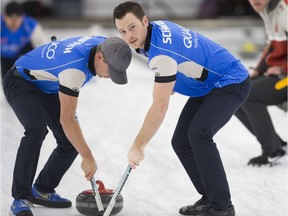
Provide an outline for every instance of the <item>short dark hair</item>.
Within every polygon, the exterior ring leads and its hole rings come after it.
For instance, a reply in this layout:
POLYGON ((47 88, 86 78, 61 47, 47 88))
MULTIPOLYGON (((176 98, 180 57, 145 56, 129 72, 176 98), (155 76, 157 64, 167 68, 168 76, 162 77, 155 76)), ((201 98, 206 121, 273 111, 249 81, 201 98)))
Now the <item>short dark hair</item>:
POLYGON ((14 1, 13 1, 9 3, 8 3, 5 8, 5 13, 7 16, 18 15, 20 16, 24 14, 24 12, 22 6, 18 3, 14 1))
POLYGON ((120 4, 114 9, 113 14, 113 21, 115 25, 115 19, 122 19, 126 14, 130 12, 134 14, 139 20, 143 20, 142 19, 145 15, 144 11, 142 7, 139 3, 132 1, 127 1, 125 2, 120 4))

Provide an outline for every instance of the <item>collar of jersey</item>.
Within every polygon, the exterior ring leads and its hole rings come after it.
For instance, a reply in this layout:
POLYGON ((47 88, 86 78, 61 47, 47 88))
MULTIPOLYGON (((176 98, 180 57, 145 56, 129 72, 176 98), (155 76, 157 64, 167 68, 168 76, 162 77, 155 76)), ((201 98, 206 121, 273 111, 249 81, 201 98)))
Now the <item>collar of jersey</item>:
MULTIPOLYGON (((150 22, 147 28, 148 30, 147 29, 147 34, 144 47, 144 51, 145 53, 148 52, 148 51, 150 48, 151 37, 152 33, 152 28, 153 26, 150 22)), ((136 52, 139 54, 141 54, 140 48, 136 49, 136 52)))
POLYGON ((94 76, 96 76, 96 71, 94 65, 94 59, 97 47, 98 46, 93 46, 95 47, 92 47, 89 54, 89 58, 88 65, 89 69, 93 75, 94 76))

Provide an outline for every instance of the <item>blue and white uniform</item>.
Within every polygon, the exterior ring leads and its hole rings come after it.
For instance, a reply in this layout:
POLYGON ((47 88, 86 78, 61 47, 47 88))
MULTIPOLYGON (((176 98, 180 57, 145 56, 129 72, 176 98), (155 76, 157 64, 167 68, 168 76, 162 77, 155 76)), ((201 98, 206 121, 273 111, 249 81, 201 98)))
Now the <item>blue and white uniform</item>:
POLYGON ((40 24, 36 20, 29 16, 23 15, 23 19, 21 24, 17 30, 10 30, 6 24, 2 15, 1 18, 1 73, 2 79, 7 71, 12 67, 14 63, 19 57, 37 47, 47 42, 48 41, 40 24))
POLYGON ((20 56, 21 52, 23 55, 22 51, 27 45, 31 44, 31 36, 35 29, 38 24, 37 21, 30 17, 26 16, 23 17, 23 21, 20 27, 15 31, 11 31, 6 25, 4 21, 4 19, 1 15, 1 56, 7 58, 14 58, 20 56))
POLYGON ((61 100, 58 93, 60 92, 73 97, 65 97, 76 102, 81 87, 87 83, 96 74, 94 62, 97 46, 107 39, 101 36, 95 37, 76 37, 52 42, 42 45, 19 58, 15 63, 15 67, 8 71, 3 80, 3 87, 4 93, 8 101, 20 122, 25 129, 24 136, 20 143, 17 154, 17 158, 14 169, 15 176, 13 180, 12 191, 12 196, 16 199, 26 199, 31 196, 31 185, 35 176, 35 171, 37 168, 40 151, 43 142, 48 131, 47 126, 52 131, 57 143, 56 147, 49 157, 49 158, 34 183, 48 193, 53 193, 64 175, 78 155, 77 151, 67 137, 60 122, 61 108, 61 100))
POLYGON ((200 34, 177 24, 167 21, 156 21, 151 23, 148 29, 148 35, 144 50, 138 50, 139 53, 146 55, 149 59, 149 68, 155 73, 155 82, 168 82, 176 80, 174 91, 187 96, 196 97, 207 95, 213 88, 221 88, 227 85, 241 83, 248 77, 248 71, 241 63, 241 62, 232 55, 224 48, 200 34))
MULTIPOLYGON (((148 57, 149 68, 155 73, 155 83, 162 83, 175 82, 174 91, 189 97, 180 114, 172 139, 172 145, 174 150, 199 194, 202 195, 202 199, 214 209, 229 211, 234 211, 231 199, 229 187, 222 161, 215 143, 213 137, 229 120, 248 97, 250 89, 250 81, 248 71, 229 51, 200 34, 191 30, 174 23, 166 21, 156 21, 149 24, 144 49, 136 49, 137 52, 148 57)), ((186 207, 180 209, 180 213, 186 214, 190 214, 186 207)))
POLYGON ((106 37, 97 36, 99 37, 93 36, 90 37, 87 36, 83 37, 76 37, 58 41, 53 41, 45 45, 43 45, 35 49, 16 61, 16 67, 21 76, 35 85, 46 94, 58 93, 58 91, 74 96, 78 96, 80 88, 94 76, 96 75, 94 67, 94 57, 96 50, 96 46, 106 40, 106 37))

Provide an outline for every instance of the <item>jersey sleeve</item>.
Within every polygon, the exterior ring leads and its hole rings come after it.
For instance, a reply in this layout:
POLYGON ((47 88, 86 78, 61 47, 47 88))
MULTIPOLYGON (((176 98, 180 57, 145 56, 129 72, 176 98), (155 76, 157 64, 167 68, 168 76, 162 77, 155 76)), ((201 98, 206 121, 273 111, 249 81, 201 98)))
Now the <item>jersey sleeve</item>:
POLYGON ((41 25, 39 24, 37 24, 34 29, 31 35, 31 43, 34 48, 38 47, 39 46, 44 44, 45 43, 49 42, 47 38, 41 25))
POLYGON ((75 69, 67 69, 59 73, 58 78, 59 76, 59 91, 63 93, 71 96, 78 97, 80 90, 85 80, 85 75, 82 71, 75 69))
POLYGON ((288 7, 287 4, 287 0, 285 4, 285 1, 283 4, 283 8, 280 9, 278 13, 278 20, 280 28, 283 29, 283 30, 286 34, 286 36, 288 31, 287 28, 288 30, 287 21, 287 11, 288 7))
POLYGON ((164 83, 171 82, 176 80, 177 68, 177 62, 172 58, 168 56, 164 55, 160 55, 153 57, 149 62, 149 68, 154 72, 155 78, 155 82, 164 83))

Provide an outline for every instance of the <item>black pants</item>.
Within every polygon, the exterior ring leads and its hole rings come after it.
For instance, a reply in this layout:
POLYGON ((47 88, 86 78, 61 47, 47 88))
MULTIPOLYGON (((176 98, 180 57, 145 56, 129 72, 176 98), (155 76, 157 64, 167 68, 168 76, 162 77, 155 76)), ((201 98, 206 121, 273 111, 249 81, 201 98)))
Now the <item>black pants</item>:
MULTIPOLYGON (((61 124, 60 123, 60 104, 58 94, 54 94, 48 95, 41 92, 37 87, 21 78, 14 76, 11 70, 6 73, 3 83, 4 93, 8 101, 25 130, 24 136, 21 140, 18 150, 14 169, 12 191, 12 195, 15 199, 28 198, 31 196, 31 186, 33 183, 38 162, 41 147, 47 133, 48 133, 47 126, 51 129, 55 138, 58 146, 55 148, 35 182, 40 191, 47 192, 54 192, 64 174, 69 168, 75 159, 78 153, 73 146, 68 140, 65 135, 61 124)), ((3 143, 3 149, 9 143, 3 143)))
POLYGON ((236 116, 257 139, 261 145, 262 149, 265 153, 270 154, 274 152, 281 147, 283 141, 279 137, 274 128, 271 118, 267 109, 267 106, 272 105, 276 105, 288 100, 287 99, 287 87, 280 90, 275 90, 275 85, 280 79, 276 76, 261 76, 252 80, 252 87, 251 92, 247 100, 235 114, 236 116))
POLYGON ((12 58, 8 59, 10 58, 1 57, 1 73, 2 83, 4 78, 4 77, 7 72, 13 65, 17 59, 18 58, 12 58))
POLYGON ((196 98, 189 98, 180 115, 172 140, 172 145, 175 151, 191 180, 199 194, 208 199, 212 207, 216 209, 225 209, 231 206, 231 198, 229 188, 224 169, 216 144, 213 140, 213 136, 226 124, 236 111, 247 98, 250 91, 250 77, 241 84, 231 85, 218 89, 214 89, 207 96, 196 98))

